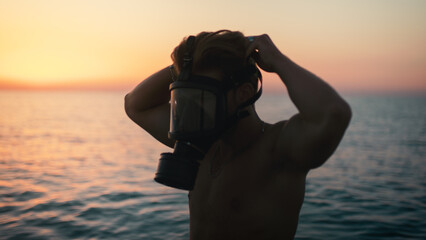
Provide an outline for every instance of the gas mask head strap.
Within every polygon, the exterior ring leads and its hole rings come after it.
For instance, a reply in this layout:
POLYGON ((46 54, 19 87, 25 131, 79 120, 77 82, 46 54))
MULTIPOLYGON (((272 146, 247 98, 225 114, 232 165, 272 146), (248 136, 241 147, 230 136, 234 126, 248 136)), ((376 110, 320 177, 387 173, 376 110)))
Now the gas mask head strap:
POLYGON ((250 65, 249 76, 250 76, 253 74, 257 74, 259 80, 261 85, 259 89, 253 97, 249 99, 245 102, 238 106, 238 111, 240 111, 246 107, 255 103, 260 97, 262 93, 263 84, 262 77, 261 73, 255 65, 251 66, 250 65), (251 71, 253 72, 250 72, 251 71))
POLYGON ((192 71, 193 53, 195 40, 195 36, 192 36, 192 35, 188 37, 186 41, 186 51, 184 55, 183 62, 182 70, 181 71, 178 78, 179 81, 186 81, 190 78, 192 71))
MULTIPOLYGON (((248 65, 240 71, 236 73, 233 77, 238 83, 236 87, 237 87, 245 83, 251 82, 249 79, 255 75, 257 75, 258 81, 260 81, 260 89, 254 89, 258 91, 249 99, 245 102, 238 106, 237 110, 237 114, 241 117, 246 116, 249 114, 247 113, 242 113, 244 108, 256 102, 260 97, 262 93, 262 91, 263 85, 261 72, 259 70, 256 66, 254 60, 250 57, 248 60, 248 65)), ((252 83, 253 87, 257 86, 256 85, 252 83)))
POLYGON ((256 94, 245 102, 238 106, 236 112, 230 116, 228 118, 225 124, 225 129, 230 127, 235 124, 241 119, 246 117, 249 116, 249 112, 246 110, 244 110, 244 108, 253 104, 259 99, 262 93, 263 84, 261 72, 259 70, 255 65, 249 67, 254 71, 250 74, 256 73, 261 84, 259 89, 256 94))

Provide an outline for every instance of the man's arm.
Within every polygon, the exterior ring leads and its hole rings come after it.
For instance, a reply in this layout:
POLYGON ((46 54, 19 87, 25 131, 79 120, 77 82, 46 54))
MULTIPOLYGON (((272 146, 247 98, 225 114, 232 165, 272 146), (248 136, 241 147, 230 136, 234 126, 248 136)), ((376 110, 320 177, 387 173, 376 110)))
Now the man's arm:
POLYGON ((167 67, 152 75, 136 86, 134 90, 129 93, 125 96, 125 109, 128 116, 136 123, 159 141, 170 147, 174 147, 174 141, 168 138, 168 134, 170 118, 170 108, 169 103, 170 97, 169 86, 172 81, 172 76, 169 67, 167 67))
POLYGON ((262 35, 255 38, 248 51, 256 51, 255 55, 259 66, 266 71, 277 73, 280 77, 287 88, 290 98, 300 112, 294 116, 283 126, 276 148, 276 157, 283 161, 289 161, 297 166, 307 170, 320 166, 328 159, 335 150, 342 138, 351 118, 351 110, 348 104, 339 96, 337 92, 321 79, 293 62, 279 51, 267 35, 262 35))

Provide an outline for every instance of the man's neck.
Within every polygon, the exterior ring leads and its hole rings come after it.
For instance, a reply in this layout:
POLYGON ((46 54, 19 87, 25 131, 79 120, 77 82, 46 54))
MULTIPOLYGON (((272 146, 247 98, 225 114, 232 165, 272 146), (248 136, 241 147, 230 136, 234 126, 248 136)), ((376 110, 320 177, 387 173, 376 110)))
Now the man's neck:
POLYGON ((230 149, 235 155, 243 151, 250 145, 254 143, 262 134, 264 131, 265 124, 258 116, 256 112, 251 108, 248 116, 239 120, 234 128, 232 128, 228 134, 225 134, 222 139, 223 143, 230 147, 230 149))

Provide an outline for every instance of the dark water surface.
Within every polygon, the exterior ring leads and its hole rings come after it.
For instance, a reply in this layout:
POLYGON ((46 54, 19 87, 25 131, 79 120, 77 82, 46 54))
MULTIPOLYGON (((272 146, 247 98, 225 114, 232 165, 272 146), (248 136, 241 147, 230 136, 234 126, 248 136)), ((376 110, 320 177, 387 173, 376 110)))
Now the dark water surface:
MULTIPOLYGON (((160 145, 150 136, 126 118, 123 108, 123 94, 112 92, 22 92, 0 91, 0 239, 188 239, 188 216, 187 193, 161 186, 152 180, 160 153, 171 150, 160 145)), ((353 111, 353 120, 344 139, 336 152, 323 167, 313 171, 308 175, 306 195, 300 218, 296 239, 426 239, 426 96, 347 96, 353 111)), ((289 117, 296 112, 287 96, 264 95, 256 107, 263 119, 271 123, 289 117)))

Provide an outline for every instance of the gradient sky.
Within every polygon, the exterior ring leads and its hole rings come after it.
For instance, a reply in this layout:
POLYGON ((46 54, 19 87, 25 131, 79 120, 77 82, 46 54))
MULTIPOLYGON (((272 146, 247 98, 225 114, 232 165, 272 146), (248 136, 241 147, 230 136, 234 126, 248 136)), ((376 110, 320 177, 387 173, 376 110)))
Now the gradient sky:
MULTIPOLYGON (((110 0, 36 0, 0 0, 0 88, 69 88, 130 89, 152 73, 171 63, 170 54, 173 49, 186 35, 222 29, 240 30, 247 35, 268 33, 284 54, 321 77, 339 90, 354 91, 426 91, 426 0, 373 0, 277 1, 226 0, 207 1, 185 0, 178 1, 110 0)), ((284 89, 275 74, 265 74, 265 88, 270 91, 276 88, 284 89)))

